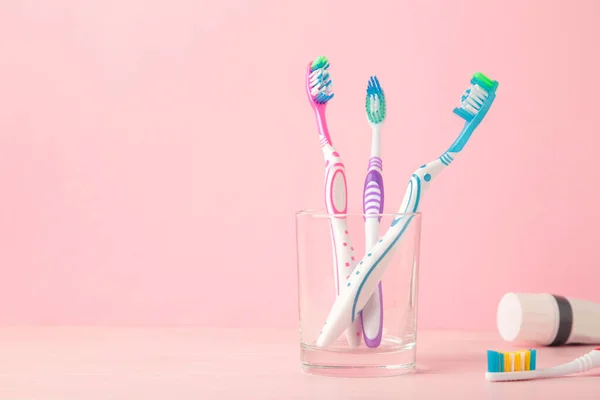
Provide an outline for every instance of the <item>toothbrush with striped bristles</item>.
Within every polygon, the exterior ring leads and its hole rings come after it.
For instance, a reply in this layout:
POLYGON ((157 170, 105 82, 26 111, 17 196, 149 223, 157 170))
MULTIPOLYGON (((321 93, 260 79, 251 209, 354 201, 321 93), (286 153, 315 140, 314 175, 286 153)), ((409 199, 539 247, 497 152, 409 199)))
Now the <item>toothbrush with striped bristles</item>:
POLYGON ((570 362, 560 365, 548 368, 540 369, 536 369, 536 350, 531 350, 507 352, 487 351, 488 370, 485 376, 488 381, 497 382, 518 381, 558 377, 582 373, 594 368, 600 368, 600 348, 597 348, 570 362))
MULTIPOLYGON (((356 260, 353 246, 349 235, 346 216, 347 210, 347 190, 345 168, 341 158, 332 143, 327 126, 325 113, 328 102, 333 98, 332 83, 329 71, 330 64, 326 57, 321 56, 308 64, 306 76, 306 87, 309 101, 315 112, 320 139, 321 148, 325 159, 325 196, 326 210, 330 217, 330 227, 333 249, 336 295, 339 295, 342 286, 350 276, 356 265, 356 260)), ((361 342, 361 327, 360 320, 358 319, 347 327, 346 334, 347 340, 350 347, 358 347, 361 342)))
POLYGON ((438 159, 423 165, 415 171, 409 181, 399 212, 403 214, 394 219, 387 231, 379 241, 370 249, 357 266, 350 279, 333 304, 326 321, 317 340, 317 346, 325 347, 332 343, 348 326, 355 323, 357 317, 377 288, 380 281, 384 274, 393 253, 398 247, 400 242, 406 238, 405 232, 419 210, 422 203, 423 196, 430 186, 432 181, 452 162, 457 154, 461 152, 477 127, 487 114, 496 97, 498 82, 492 80, 479 72, 472 76, 471 85, 464 93, 461 98, 460 107, 454 109, 454 113, 464 119, 465 123, 458 137, 450 147, 438 159))
MULTIPOLYGON (((379 241, 379 224, 381 216, 376 215, 383 213, 384 205, 383 165, 381 157, 381 128, 386 115, 386 103, 384 93, 377 77, 373 76, 369 78, 366 97, 366 114, 372 130, 372 137, 371 154, 363 190, 363 212, 365 216, 365 248, 367 252, 379 241), (376 214, 370 218, 369 214, 376 214)), ((376 290, 366 304, 361 313, 361 319, 364 340, 367 347, 374 348, 379 346, 382 338, 383 318, 383 304, 382 285, 380 281, 376 290)))

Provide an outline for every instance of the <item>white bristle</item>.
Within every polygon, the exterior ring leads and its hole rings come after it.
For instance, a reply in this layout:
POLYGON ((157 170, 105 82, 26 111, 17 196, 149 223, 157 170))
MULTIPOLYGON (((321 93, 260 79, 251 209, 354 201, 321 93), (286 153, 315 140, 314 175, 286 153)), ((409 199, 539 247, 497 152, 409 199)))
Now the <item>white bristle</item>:
POLYGON ((520 352, 521 358, 520 356, 521 367, 521 371, 525 371, 526 357, 526 352, 522 351, 524 352, 520 352))
POLYGON ((380 109, 380 100, 378 96, 372 95, 370 97, 370 111, 373 113, 378 112, 380 109))
POLYGON ((484 89, 482 88, 478 85, 473 85, 473 88, 477 90, 476 91, 480 92, 485 97, 489 96, 488 95, 488 92, 484 89))
POLYGON ((478 85, 472 85, 465 93, 466 97, 461 103, 462 108, 474 116, 479 111, 485 100, 488 95, 488 93, 478 85))
POLYGON ((481 103, 480 103, 473 97, 471 96, 466 99, 465 98, 465 103, 467 103, 476 108, 479 108, 481 103))
POLYGON ((463 102, 463 108, 470 113, 474 115, 477 114, 478 110, 479 109, 476 109, 470 105, 468 104, 464 104, 463 102))
POLYGON ((515 371, 515 355, 514 353, 510 353, 510 367, 511 367, 510 371, 515 371))

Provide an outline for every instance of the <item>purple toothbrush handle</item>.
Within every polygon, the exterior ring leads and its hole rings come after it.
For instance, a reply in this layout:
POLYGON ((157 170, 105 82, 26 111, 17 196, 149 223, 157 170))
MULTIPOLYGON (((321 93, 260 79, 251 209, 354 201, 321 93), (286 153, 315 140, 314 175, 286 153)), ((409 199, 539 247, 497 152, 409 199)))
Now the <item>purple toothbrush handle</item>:
MULTIPOLYGON (((384 192, 383 179, 381 174, 382 166, 381 159, 378 157, 372 157, 369 166, 369 170, 365 180, 363 195, 363 214, 379 214, 383 212, 384 206, 384 192)), ((379 216, 377 220, 381 221, 381 216, 379 216)))
MULTIPOLYGON (((370 157, 368 172, 365 181, 363 192, 363 212, 365 216, 369 214, 379 214, 383 213, 384 207, 384 193, 383 178, 381 173, 382 169, 382 160, 378 157, 370 157)), ((379 346, 382 338, 383 316, 383 308, 382 285, 379 281, 377 293, 374 293, 373 296, 379 296, 379 324, 376 336, 370 338, 367 334, 365 328, 365 322, 363 312, 361 312, 361 324, 363 328, 363 337, 366 345, 370 348, 375 348, 379 346)), ((378 215, 378 221, 381 222, 381 215, 378 215)))
POLYGON ((379 346, 381 342, 382 337, 383 317, 383 306, 382 285, 380 281, 378 284, 378 293, 374 293, 373 296, 378 295, 379 297, 380 310, 379 321, 379 327, 377 335, 373 338, 369 338, 365 332, 364 323, 364 318, 361 310, 360 316, 361 320, 361 324, 363 328, 363 338, 367 347, 371 348, 375 348, 379 346))

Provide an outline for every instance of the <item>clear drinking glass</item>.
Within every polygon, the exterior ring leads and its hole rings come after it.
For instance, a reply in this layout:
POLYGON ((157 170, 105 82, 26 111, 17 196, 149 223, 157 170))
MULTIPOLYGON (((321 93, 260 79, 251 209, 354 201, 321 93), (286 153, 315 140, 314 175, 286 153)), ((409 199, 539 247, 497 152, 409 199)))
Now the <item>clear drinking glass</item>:
MULTIPOLYGON (((350 348, 344 333, 332 345, 322 348, 315 344, 336 297, 333 241, 330 222, 334 216, 322 210, 304 210, 296 213, 296 225, 301 353, 301 366, 307 372, 324 375, 352 377, 383 376, 397 375, 413 371, 416 363, 417 321, 417 298, 421 219, 421 213, 384 213, 375 215, 381 218, 379 225, 379 237, 383 236, 397 217, 413 218, 396 245, 382 279, 383 336, 379 347, 367 348, 363 337, 359 347, 350 348)), ((349 232, 357 263, 365 256, 365 213, 349 213, 345 215, 349 232)))

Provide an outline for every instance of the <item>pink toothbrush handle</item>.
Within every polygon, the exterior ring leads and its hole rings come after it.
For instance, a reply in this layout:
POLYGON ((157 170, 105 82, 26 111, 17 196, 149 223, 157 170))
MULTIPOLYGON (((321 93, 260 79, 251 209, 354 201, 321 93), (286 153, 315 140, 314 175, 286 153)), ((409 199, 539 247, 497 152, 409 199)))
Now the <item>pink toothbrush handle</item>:
POLYGON ((334 216, 331 221, 331 230, 334 249, 334 253, 336 260, 335 265, 336 291, 339 295, 340 285, 346 280, 344 279, 351 271, 355 258, 353 253, 354 249, 348 234, 347 221, 345 214, 347 213, 347 189, 344 164, 341 161, 337 152, 332 152, 334 162, 326 161, 325 196, 325 200, 327 213, 334 216), (348 274, 345 274, 345 269, 348 269, 348 274))
MULTIPOLYGON (((347 191, 345 169, 340 156, 332 145, 326 120, 325 112, 327 103, 320 103, 313 98, 310 85, 310 78, 311 64, 307 68, 307 94, 315 112, 316 120, 319 131, 320 143, 326 161, 325 168, 326 172, 325 183, 325 200, 327 213, 334 216, 330 221, 330 225, 334 259, 334 271, 336 295, 340 294, 340 285, 345 284, 356 264, 354 250, 348 232, 346 215, 347 211, 347 191)), ((359 319, 346 330, 346 337, 350 347, 356 347, 360 345, 361 339, 361 327, 359 319)))
MULTIPOLYGON (((345 285, 356 265, 355 253, 348 230, 346 214, 347 212, 347 189, 346 184, 345 169, 337 152, 332 150, 330 159, 327 163, 326 170, 325 197, 326 207, 328 214, 333 215, 330 226, 334 252, 334 272, 336 288, 336 294, 339 295, 341 289, 340 285, 345 285)), ((361 340, 361 323, 359 318, 346 330, 346 337, 350 347, 359 347, 361 340)))

